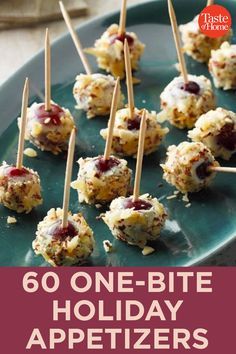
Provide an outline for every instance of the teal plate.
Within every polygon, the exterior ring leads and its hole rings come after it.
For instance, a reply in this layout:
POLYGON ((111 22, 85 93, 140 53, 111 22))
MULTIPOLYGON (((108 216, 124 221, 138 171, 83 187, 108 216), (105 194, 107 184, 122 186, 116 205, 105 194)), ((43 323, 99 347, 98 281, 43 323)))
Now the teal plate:
MULTIPOLYGON (((166 196, 173 194, 173 188, 162 180, 162 173, 159 163, 164 159, 167 146, 186 140, 186 132, 170 127, 170 132, 159 151, 145 158, 142 177, 141 192, 151 194, 163 202, 168 211, 169 217, 160 239, 151 245, 158 251, 148 256, 142 256, 140 248, 129 246, 118 240, 114 240, 107 227, 102 221, 95 218, 102 212, 91 206, 78 204, 77 193, 72 190, 70 208, 74 212, 81 211, 94 232, 96 241, 96 248, 87 265, 94 266, 183 266, 196 264, 231 241, 236 234, 236 192, 235 175, 219 173, 209 189, 190 196, 191 207, 187 208, 181 199, 166 200, 166 196), (101 243, 106 238, 113 242, 114 252, 106 254, 101 243)), ((175 67, 177 60, 169 20, 166 1, 150 1, 128 9, 128 30, 134 30, 146 45, 145 53, 142 58, 137 76, 141 79, 141 84, 135 87, 136 106, 150 109, 159 110, 159 96, 163 89, 177 74, 175 67)), ((65 156, 55 157, 47 153, 39 152, 37 158, 25 158, 24 164, 38 171, 42 181, 44 204, 28 215, 15 215, 18 222, 13 225, 7 225, 7 216, 15 214, 0 205, 0 266, 46 266, 43 258, 34 256, 31 246, 38 223, 45 215, 50 208, 61 206, 64 180, 65 156)), ((88 121, 83 112, 75 110, 72 89, 76 73, 84 72, 69 35, 67 34, 52 44, 52 95, 55 102, 69 108, 74 116, 79 129, 75 157, 75 162, 79 157, 94 156, 103 152, 104 142, 99 134, 100 129, 106 127, 107 119, 101 116, 88 121)), ((32 97, 31 101, 38 100, 43 89, 43 52, 40 52, 1 87, 0 102, 1 111, 0 120, 0 161, 5 160, 10 163, 15 162, 18 135, 16 119, 20 111, 22 86, 26 76, 30 77, 32 97)), ((119 15, 117 13, 88 22, 79 28, 80 36, 84 46, 90 46, 99 35, 103 33, 108 25, 118 21, 119 15)), ((192 19, 205 5, 206 1, 193 1, 176 0, 174 3, 179 23, 184 23, 192 19)), ((218 105, 235 111, 236 93, 232 91, 224 92, 216 89, 218 105)), ((189 73, 209 75, 207 67, 188 58, 187 64, 189 73)), ((232 14, 236 12, 236 1, 217 1, 228 8, 232 14)), ((236 166, 236 157, 227 163, 220 161, 224 165, 236 166)), ((135 161, 128 159, 129 167, 135 169, 135 161)), ((77 176, 78 166, 74 164, 73 179, 77 176)), ((93 69, 97 70, 95 61, 90 58, 93 69)), ((236 26, 234 22, 234 33, 236 33, 236 26)))

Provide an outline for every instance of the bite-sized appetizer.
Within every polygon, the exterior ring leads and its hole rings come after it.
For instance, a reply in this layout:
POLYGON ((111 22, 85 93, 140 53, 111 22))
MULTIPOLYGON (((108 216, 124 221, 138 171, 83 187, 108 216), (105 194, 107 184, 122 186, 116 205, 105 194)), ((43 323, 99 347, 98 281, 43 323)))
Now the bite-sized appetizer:
POLYGON ((188 74, 188 83, 185 83, 182 76, 174 78, 166 87, 160 96, 162 112, 161 113, 163 119, 169 120, 171 124, 181 129, 188 128, 188 129, 192 128, 199 117, 210 110, 215 108, 215 98, 210 80, 203 75, 199 76, 188 74))
POLYGON ((185 194, 189 192, 197 192, 206 187, 209 186, 215 176, 215 172, 211 171, 211 167, 218 167, 219 165, 210 151, 202 142, 182 142, 177 146, 173 145, 168 148, 166 161, 161 166, 164 172, 163 178, 169 183, 177 188, 181 192, 185 194))
POLYGON ((31 169, 23 167, 20 169, 12 165, 8 165, 5 161, 0 167, 0 203, 6 207, 19 213, 28 213, 35 207, 43 203, 42 202, 40 180, 39 176, 36 172, 31 169))
POLYGON ((102 34, 101 38, 97 39, 95 43, 94 48, 90 48, 86 49, 86 52, 93 55, 97 58, 98 67, 105 70, 109 73, 116 77, 120 77, 122 80, 125 76, 124 49, 124 40, 127 39, 130 48, 131 64, 133 70, 138 70, 138 63, 143 53, 145 46, 138 38, 134 32, 126 32, 119 35, 119 27, 117 24, 113 24, 102 34))
POLYGON ((164 225, 167 215, 163 205, 155 198, 153 198, 147 194, 139 196, 139 200, 133 201, 133 196, 127 198, 123 197, 119 197, 111 202, 110 209, 101 217, 108 226, 114 237, 133 245, 137 245, 143 248, 147 242, 157 239, 159 237, 161 230, 164 225))
POLYGON ((232 30, 230 29, 225 35, 216 38, 212 38, 208 36, 201 32, 198 22, 199 16, 198 14, 193 20, 183 25, 180 25, 179 27, 182 37, 184 47, 183 48, 186 54, 190 56, 199 62, 208 62, 210 58, 211 54, 211 50, 215 50, 219 48, 224 41, 229 41, 232 35, 232 30))
POLYGON ((77 180, 72 183, 72 187, 78 191, 79 202, 85 202, 89 204, 102 204, 111 202, 114 199, 120 196, 126 196, 130 190, 130 184, 132 172, 127 166, 127 161, 123 159, 119 159, 111 155, 106 161, 103 156, 98 156, 97 157, 82 159, 81 157, 78 162, 80 166, 77 180))
MULTIPOLYGON (((112 150, 113 153, 122 156, 127 156, 136 157, 137 154, 140 126, 143 109, 135 108, 133 114, 132 118, 130 118, 129 108, 125 108, 117 111, 115 119, 115 124, 113 133, 112 150)), ((157 115, 155 111, 149 112, 147 110, 147 125, 145 141, 144 150, 144 154, 147 155, 157 150, 158 147, 169 130, 168 128, 162 128, 157 119, 157 115)), ((100 134, 105 140, 107 137, 107 128, 101 130, 100 134)))
MULTIPOLYGON (((27 118, 26 133, 25 137, 27 141, 28 140, 40 149, 44 151, 49 151, 56 155, 63 151, 68 149, 68 143, 71 132, 74 126, 74 120, 69 110, 61 107, 55 103, 51 103, 51 107, 50 110, 46 110, 44 103, 34 103, 27 109, 27 118)), ((19 126, 21 120, 19 117, 19 126)))
POLYGON ((227 42, 224 42, 218 50, 212 50, 211 55, 209 62, 209 70, 213 78, 214 83, 217 88, 222 88, 225 90, 236 89, 236 45, 231 45, 227 42))
MULTIPOLYGON (((108 115, 110 111, 112 102, 112 96, 115 85, 115 79, 110 75, 105 75, 97 73, 93 73, 91 67, 85 54, 79 37, 73 25, 70 17, 65 7, 61 1, 59 1, 60 8, 64 19, 76 49, 78 53, 80 58, 86 74, 81 74, 76 77, 76 81, 73 90, 73 94, 77 104, 76 108, 83 110, 87 113, 87 118, 92 118, 96 116, 101 116, 108 115)), ((123 107, 123 103, 124 97, 122 94, 121 89, 119 89, 119 98, 118 107, 121 108, 123 107)))
POLYGON ((62 216, 63 212, 61 208, 55 209, 52 208, 48 211, 47 215, 38 225, 35 239, 32 245, 34 250, 37 255, 42 255, 47 262, 53 266, 67 266, 83 264, 93 251, 95 243, 92 231, 81 214, 71 214, 69 211, 68 218, 68 225, 64 229, 62 226, 62 216))
POLYGON ((193 130, 189 131, 188 135, 192 140, 196 142, 200 141, 210 149, 214 157, 220 157, 228 161, 236 151, 236 115, 234 112, 221 108, 217 108, 216 110, 212 110, 201 116, 197 121, 193 130))
MULTIPOLYGON (((96 116, 101 116, 108 115, 110 111, 111 107, 113 91, 115 86, 115 79, 110 75, 97 74, 81 74, 77 76, 73 91, 74 97, 77 103, 77 108, 83 110, 87 112, 87 118, 92 118, 96 116)), ((122 108, 123 106, 124 97, 120 89, 118 108, 122 108)))

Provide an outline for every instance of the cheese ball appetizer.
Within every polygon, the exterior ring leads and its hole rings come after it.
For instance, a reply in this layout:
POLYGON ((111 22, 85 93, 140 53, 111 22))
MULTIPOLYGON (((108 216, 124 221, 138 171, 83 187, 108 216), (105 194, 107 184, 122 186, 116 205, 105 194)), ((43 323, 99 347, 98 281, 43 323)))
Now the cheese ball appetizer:
POLYGON ((40 180, 39 176, 36 172, 31 169, 23 167, 19 169, 12 165, 8 165, 5 161, 0 167, 0 203, 9 209, 17 212, 18 213, 28 213, 35 207, 43 203, 42 202, 40 180))
POLYGON ((218 50, 212 50, 211 55, 209 62, 209 70, 213 78, 214 83, 217 88, 222 88, 225 90, 236 89, 236 45, 231 45, 227 42, 224 42, 218 50))
POLYGON ((146 245, 147 241, 152 241, 157 239, 160 235, 161 230, 167 218, 167 214, 162 204, 156 199, 146 194, 139 197, 138 201, 134 201, 132 196, 128 198, 122 197, 113 200, 110 206, 110 210, 103 214, 102 218, 109 228, 114 237, 132 245, 136 245, 142 248, 146 245))
MULTIPOLYGON (((129 108, 125 108, 117 111, 115 119, 115 124, 113 133, 112 150, 113 153, 122 156, 130 156, 136 158, 138 148, 139 134, 141 120, 143 109, 139 110, 140 109, 135 108, 134 112, 134 116, 131 120, 129 117, 129 108)), ((158 147, 169 130, 168 128, 162 128, 161 126, 157 121, 157 115, 155 111, 149 112, 147 110, 147 125, 145 143, 144 150, 144 154, 147 155, 155 151, 158 147)), ((107 128, 100 131, 101 136, 106 140, 108 131, 107 128)))
MULTIPOLYGON (((46 112, 44 103, 34 103, 28 108, 27 115, 26 136, 24 137, 37 147, 43 151, 49 151, 56 155, 62 152, 67 150, 68 146, 68 141, 72 130, 74 126, 74 120, 69 110, 61 107, 53 102, 51 105, 51 110, 46 112)), ((18 118, 18 124, 20 127, 20 122, 21 118, 18 118)))
POLYGON ((219 165, 210 151, 202 142, 182 142, 177 146, 173 145, 168 148, 166 161, 161 166, 164 172, 163 178, 170 184, 176 187, 181 192, 185 194, 189 192, 197 192, 206 187, 209 186, 216 174, 215 172, 210 171, 210 167, 218 167, 219 165))
POLYGON ((95 43, 94 48, 90 48, 86 49, 86 52, 93 55, 97 58, 98 67, 105 70, 110 73, 115 77, 119 76, 122 80, 125 76, 124 49, 124 42, 126 38, 129 45, 130 50, 131 64, 132 70, 137 70, 140 58, 143 53, 145 46, 138 38, 134 32, 127 32, 121 35, 118 34, 119 26, 116 24, 112 24, 102 35, 100 39, 97 39, 95 43))
POLYGON ((126 196, 130 190, 130 186, 132 171, 127 166, 127 161, 111 156, 106 161, 103 156, 98 156, 97 157, 82 159, 81 157, 78 162, 80 166, 77 180, 72 183, 72 187, 78 191, 79 202, 85 202, 89 204, 103 204, 111 202, 114 199, 120 196, 126 196))
MULTIPOLYGON (((85 74, 81 74, 76 77, 76 81, 73 90, 74 97, 77 104, 76 108, 83 110, 87 112, 87 118, 89 119, 101 115, 99 116, 109 115, 110 111, 112 100, 113 93, 115 85, 115 80, 112 75, 94 74, 89 75, 85 74)), ((118 109, 123 107, 124 96, 120 90, 120 97, 118 105, 118 109)))
POLYGON ((160 96, 162 112, 161 113, 163 118, 170 121, 170 123, 180 129, 188 128, 187 129, 192 128, 199 117, 210 110, 215 108, 215 98, 210 80, 203 76, 188 75, 189 82, 185 84, 182 76, 174 78, 166 87, 160 96))
POLYGON ((209 148, 214 156, 215 157, 220 157, 228 161, 236 151, 236 115, 234 112, 226 110, 222 108, 218 108, 208 112, 200 117, 197 121, 193 130, 189 131, 188 136, 195 142, 201 142, 209 148))
POLYGON ((222 37, 214 38, 207 36, 201 32, 199 26, 198 22, 199 14, 191 21, 183 25, 180 25, 179 28, 182 38, 183 46, 185 53, 197 61, 202 63, 206 63, 209 61, 211 54, 211 50, 215 50, 219 48, 224 41, 229 41, 232 35, 232 30, 228 30, 230 31, 222 37))
POLYGON ((59 208, 55 209, 53 208, 48 211, 47 215, 38 225, 35 239, 32 244, 33 249, 37 255, 42 255, 47 262, 53 266, 64 266, 79 265, 84 263, 93 251, 95 243, 92 231, 81 214, 73 214, 69 213, 68 218, 68 225, 66 228, 62 228, 62 209, 59 208))

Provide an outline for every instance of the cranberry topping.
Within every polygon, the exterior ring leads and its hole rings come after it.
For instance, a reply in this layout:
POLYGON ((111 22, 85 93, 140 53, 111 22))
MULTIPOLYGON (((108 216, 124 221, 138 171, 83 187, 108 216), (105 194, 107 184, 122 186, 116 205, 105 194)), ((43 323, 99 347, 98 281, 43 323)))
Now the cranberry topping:
POLYGON ((140 128, 141 121, 141 117, 137 115, 135 115, 132 119, 128 119, 128 121, 127 126, 128 130, 139 130, 140 128))
POLYGON ((135 210, 147 210, 151 209, 152 205, 152 204, 144 200, 140 199, 139 199, 135 201, 131 198, 129 198, 124 201, 124 205, 123 203, 125 209, 132 208, 135 210))
POLYGON ((220 133, 216 136, 217 142, 218 145, 222 146, 228 150, 232 151, 235 150, 236 146, 236 131, 234 131, 234 125, 233 123, 231 124, 226 124, 220 131, 220 133))
POLYGON ((211 174, 211 172, 209 168, 211 165, 211 163, 209 162, 203 162, 203 163, 199 165, 196 169, 196 173, 199 179, 203 180, 204 179, 210 176, 211 174))
POLYGON ((100 171, 99 172, 103 173, 109 170, 115 166, 118 166, 120 163, 121 162, 117 159, 113 157, 109 157, 109 159, 105 160, 102 156, 98 158, 95 163, 96 168, 100 171))
POLYGON ((200 87, 196 82, 190 81, 187 83, 183 83, 185 84, 181 85, 181 89, 188 92, 193 94, 198 95, 200 91, 200 87))
POLYGON ((13 166, 9 168, 8 167, 7 172, 8 176, 13 177, 21 177, 26 175, 29 174, 29 171, 23 167, 24 168, 19 169, 13 166))
POLYGON ((113 44, 114 44, 116 40, 118 40, 122 42, 123 44, 126 38, 127 39, 128 45, 131 46, 133 45, 134 41, 133 37, 126 33, 124 33, 120 35, 114 35, 110 37, 110 43, 113 44))
POLYGON ((60 125, 61 123, 60 117, 64 115, 64 113, 63 109, 59 106, 55 104, 51 104, 51 109, 50 111, 46 111, 45 108, 45 104, 39 106, 36 111, 35 114, 37 119, 41 121, 41 123, 48 124, 52 123, 52 124, 56 125, 60 125), (49 117, 50 121, 46 121, 49 117))
POLYGON ((62 221, 60 219, 60 221, 56 223, 51 227, 49 231, 49 235, 53 237, 53 239, 64 241, 66 238, 70 238, 70 239, 76 236, 78 233, 77 231, 71 222, 68 222, 68 226, 64 228, 62 227, 61 226, 62 221))

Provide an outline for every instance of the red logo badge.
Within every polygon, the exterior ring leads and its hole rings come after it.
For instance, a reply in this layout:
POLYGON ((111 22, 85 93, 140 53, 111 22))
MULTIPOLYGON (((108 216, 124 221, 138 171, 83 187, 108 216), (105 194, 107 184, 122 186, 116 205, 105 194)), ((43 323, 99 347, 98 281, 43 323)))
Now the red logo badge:
POLYGON ((210 37, 214 38, 221 37, 226 34, 227 34, 231 27, 232 21, 231 16, 229 12, 225 7, 218 5, 212 5, 204 8, 204 10, 200 13, 198 23, 199 21, 199 27, 202 33, 210 37))

